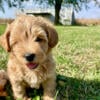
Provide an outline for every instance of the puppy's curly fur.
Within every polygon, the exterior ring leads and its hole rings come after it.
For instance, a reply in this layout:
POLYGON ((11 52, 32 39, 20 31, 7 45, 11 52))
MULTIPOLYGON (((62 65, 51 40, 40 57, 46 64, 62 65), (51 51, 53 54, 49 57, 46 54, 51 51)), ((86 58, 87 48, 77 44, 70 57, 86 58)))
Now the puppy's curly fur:
POLYGON ((55 47, 58 41, 58 35, 56 31, 53 27, 51 23, 45 19, 41 17, 37 17, 33 16, 22 15, 15 19, 11 24, 7 26, 5 33, 0 37, 0 43, 4 49, 8 52, 9 52, 9 56, 8 65, 7 64, 9 78, 11 83, 14 95, 14 96, 16 99, 20 98, 24 100, 28 100, 25 92, 25 88, 28 87, 35 88, 39 88, 40 84, 43 86, 44 93, 43 96, 43 100, 54 100, 54 95, 56 84, 56 80, 55 65, 54 61, 52 57, 52 53, 51 52, 53 47, 55 47))

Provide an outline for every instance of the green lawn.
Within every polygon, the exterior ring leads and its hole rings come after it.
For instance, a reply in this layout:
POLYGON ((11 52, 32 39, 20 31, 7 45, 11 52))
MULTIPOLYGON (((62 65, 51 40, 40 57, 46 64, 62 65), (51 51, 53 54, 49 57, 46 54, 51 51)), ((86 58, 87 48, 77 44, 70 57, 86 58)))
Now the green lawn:
MULTIPOLYGON (((60 99, 61 100, 100 100, 100 26, 91 26, 87 27, 77 26, 56 26, 56 28, 59 34, 59 42, 53 52, 54 53, 54 57, 56 61, 57 67, 56 72, 57 70, 57 94, 60 99)), ((7 54, 2 50, 4 49, 0 48, 0 65, 3 69, 7 61, 7 54)), ((32 100, 40 100, 38 95, 39 95, 43 94, 39 91, 35 90, 34 89, 33 93, 30 93, 30 96, 33 97, 35 96, 35 99, 32 100)), ((5 28, 5 24, 4 26, 0 25, 0 34, 3 33, 3 32, 5 28)), ((9 99, 6 100, 10 100, 10 97, 6 97, 9 99)), ((9 92, 10 96, 12 94, 9 90, 10 94, 9 92)))

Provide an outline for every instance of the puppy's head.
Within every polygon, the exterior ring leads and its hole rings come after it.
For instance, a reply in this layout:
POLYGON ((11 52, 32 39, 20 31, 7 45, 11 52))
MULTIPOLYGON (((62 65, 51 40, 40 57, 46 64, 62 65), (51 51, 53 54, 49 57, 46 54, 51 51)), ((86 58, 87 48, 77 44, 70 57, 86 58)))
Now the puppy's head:
POLYGON ((44 62, 48 54, 53 47, 55 47, 58 41, 58 36, 56 31, 50 23, 41 17, 24 16, 19 16, 14 22, 7 26, 5 33, 0 37, 0 43, 4 49, 14 56, 15 56, 15 58, 23 64, 27 65, 30 69, 34 69, 35 68, 40 64, 44 62))

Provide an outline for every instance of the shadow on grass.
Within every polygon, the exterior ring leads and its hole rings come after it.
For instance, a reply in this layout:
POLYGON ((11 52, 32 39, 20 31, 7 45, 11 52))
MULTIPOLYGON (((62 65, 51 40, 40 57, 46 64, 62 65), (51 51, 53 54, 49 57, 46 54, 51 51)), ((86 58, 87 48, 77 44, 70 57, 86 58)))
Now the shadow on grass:
MULTIPOLYGON (((66 77, 61 75, 57 75, 57 95, 59 99, 57 100, 100 100, 100 82, 96 81, 86 81, 82 80, 69 77, 66 77)), ((34 100, 41 100, 40 97, 42 97, 43 91, 42 93, 42 88, 38 90, 34 89, 29 89, 28 92, 28 96, 34 98, 38 97, 38 99, 31 99, 34 100)), ((9 96, 7 97, 2 99, 0 96, 0 100, 13 100, 12 92, 11 90, 11 86, 9 85, 8 84, 7 89, 6 87, 9 96)))
POLYGON ((58 94, 59 98, 60 96, 60 100, 100 100, 100 82, 96 81, 86 81, 78 79, 67 77, 60 75, 57 76, 57 80, 58 86, 57 85, 58 94))

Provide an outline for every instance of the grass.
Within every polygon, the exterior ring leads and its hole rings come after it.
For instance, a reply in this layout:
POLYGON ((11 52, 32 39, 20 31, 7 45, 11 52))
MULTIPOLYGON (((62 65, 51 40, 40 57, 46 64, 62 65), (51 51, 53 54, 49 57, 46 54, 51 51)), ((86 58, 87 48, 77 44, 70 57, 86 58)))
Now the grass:
MULTIPOLYGON (((87 27, 73 26, 56 26, 56 28, 59 34, 59 42, 54 51, 53 50, 55 61, 56 59, 57 66, 56 70, 57 74, 57 95, 59 99, 60 100, 100 100, 100 26, 91 26, 87 27)), ((0 66, 1 68, 5 68, 7 60, 7 55, 1 47, 0 50, 0 66)), ((33 91, 29 94, 33 99, 31 100, 40 100, 40 97, 42 94, 41 90, 30 90, 33 91)), ((2 34, 5 28, 5 25, 0 25, 0 34, 2 34)), ((8 100, 12 100, 12 92, 8 90, 9 92, 9 97, 5 98, 8 100)), ((8 87, 7 89, 9 89, 8 87)))
MULTIPOLYGON (((68 100, 100 100, 100 26, 83 27, 77 26, 66 27, 58 26, 57 28, 56 26, 58 33, 59 31, 59 38, 60 36, 59 42, 54 52, 56 61, 57 63, 57 74, 61 76, 64 83, 66 88, 68 100)), ((61 92, 63 91, 63 94, 65 94, 65 90, 64 92, 62 89, 61 92)), ((60 81, 61 79, 61 78, 59 79, 60 81)), ((60 99, 63 100, 65 99, 60 99)))

